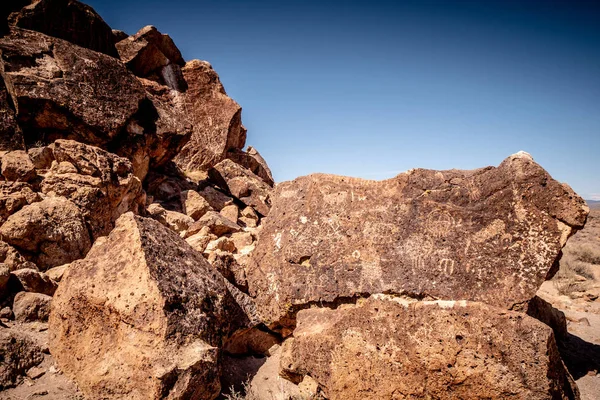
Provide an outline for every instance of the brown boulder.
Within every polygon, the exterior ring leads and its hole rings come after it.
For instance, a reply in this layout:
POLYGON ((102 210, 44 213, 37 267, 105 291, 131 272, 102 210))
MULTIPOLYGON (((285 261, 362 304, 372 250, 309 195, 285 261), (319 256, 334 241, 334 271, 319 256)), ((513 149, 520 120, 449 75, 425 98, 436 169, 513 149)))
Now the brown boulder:
POLYGON ((209 204, 212 209, 216 211, 221 211, 225 207, 229 205, 233 204, 233 199, 220 191, 216 189, 211 186, 207 186, 202 189, 199 193, 209 204))
POLYGON ((227 154, 227 158, 248 169, 253 173, 258 176, 270 186, 274 187, 274 182, 270 168, 264 159, 256 149, 251 146, 249 146, 246 151, 236 150, 232 151, 227 154))
POLYGON ((3 80, 0 76, 0 151, 20 150, 25 149, 25 145, 21 129, 16 122, 16 114, 3 80))
POLYGON ((197 220, 201 217, 207 212, 212 210, 212 208, 206 199, 197 192, 193 190, 189 190, 181 192, 181 198, 182 210, 186 215, 190 216, 193 220, 197 220))
POLYGON ((217 164, 208 172, 210 179, 222 188, 226 190, 233 196, 248 206, 250 206, 259 213, 264 216, 268 215, 270 209, 271 203, 270 199, 272 188, 257 176, 233 161, 226 159, 217 164))
POLYGON ((10 273, 20 282, 20 290, 24 290, 26 292, 38 293, 51 296, 56 292, 57 284, 46 274, 30 268, 25 268, 13 271, 10 273))
POLYGON ((500 166, 470 171, 451 170, 447 171, 413 170, 386 181, 371 181, 345 177, 316 174, 277 185, 274 203, 253 255, 248 278, 251 296, 256 297, 266 320, 274 323, 313 303, 333 302, 337 299, 377 293, 408 294, 412 296, 480 301, 506 308, 530 300, 550 273, 569 235, 584 225, 588 211, 586 203, 568 187, 554 180, 526 154, 520 153, 507 158, 500 166))
POLYGON ((50 305, 53 297, 44 294, 27 292, 20 292, 15 296, 12 309, 14 314, 15 320, 19 322, 42 321, 47 321, 50 311, 50 305))
POLYGON ((112 30, 92 8, 75 0, 31 0, 29 5, 12 14, 9 20, 9 24, 26 29, 41 32, 47 35, 63 39, 79 46, 115 57, 118 56, 113 40, 112 30))
POLYGON ((7 153, 2 156, 2 162, 1 171, 4 178, 9 181, 17 181, 28 182, 36 178, 37 175, 35 167, 28 155, 24 150, 16 150, 7 153))
POLYGON ((0 263, 0 299, 4 297, 7 293, 7 286, 9 282, 10 276, 10 271, 9 267, 2 263, 0 263))
POLYGON ((49 146, 42 146, 40 147, 33 147, 28 149, 27 152, 31 161, 36 169, 41 170, 46 170, 50 168, 54 160, 54 156, 52 150, 49 146))
POLYGON ((209 227, 209 232, 217 236, 240 231, 242 228, 217 212, 215 211, 207 211, 199 220, 192 224, 187 232, 186 238, 187 237, 191 236, 201 231, 205 227, 209 227))
POLYGON ((152 203, 147 209, 149 216, 156 220, 166 227, 177 233, 181 234, 187 231, 194 222, 192 218, 184 214, 174 211, 164 209, 159 203, 152 203))
POLYGON ((138 110, 141 102, 146 96, 142 86, 119 61, 113 58, 40 33, 14 28, 10 35, 0 39, 2 74, 17 110, 18 123, 23 130, 26 144, 30 146, 40 141, 47 145, 58 138, 71 138, 95 145, 103 145, 115 139, 138 110))
POLYGON ((118 219, 115 228, 107 238, 98 240, 85 259, 74 262, 66 272, 53 299, 50 320, 50 348, 62 370, 74 379, 89 398, 127 399, 212 399, 219 393, 219 348, 222 339, 226 337, 243 322, 243 316, 220 275, 180 237, 152 219, 137 217, 128 212, 118 219))
POLYGON ((218 76, 209 63, 204 61, 193 60, 187 63, 183 69, 183 74, 188 87, 184 97, 189 120, 193 125, 193 132, 190 140, 174 160, 186 173, 192 173, 198 171, 205 171, 225 158, 228 151, 235 149, 242 149, 245 143, 246 132, 241 123, 241 107, 233 100, 227 96, 218 76))
POLYGON ((501 399, 506 398, 537 399, 579 399, 579 394, 560 358, 551 329, 534 319, 516 312, 512 312, 478 303, 462 301, 434 301, 412 302, 378 295, 356 305, 336 309, 318 308, 299 311, 294 338, 285 342, 281 360, 282 372, 292 378, 309 375, 317 381, 328 399, 472 399, 501 399))
POLYGON ((27 260, 13 247, 7 244, 6 242, 0 241, 0 263, 4 264, 11 271, 22 269, 37 269, 37 266, 33 263, 27 260))
POLYGON ((89 226, 94 239, 109 233, 112 229, 117 218, 122 214, 129 211, 138 212, 144 201, 144 196, 141 183, 133 174, 132 164, 126 159, 96 147, 70 140, 58 140, 50 146, 55 162, 41 183, 42 192, 51 197, 64 196, 78 206, 89 226))
POLYGON ((40 268, 45 269, 70 262, 84 257, 91 245, 90 237, 82 214, 75 204, 63 198, 57 197, 44 200, 27 206, 11 216, 0 228, 0 233, 4 241, 15 247, 31 254, 31 258, 40 268))
POLYGON ((0 223, 2 223, 11 215, 15 213, 25 206, 42 200, 38 193, 34 192, 31 187, 31 186, 26 183, 20 182, 0 182, 0 223))
POLYGON ((43 361, 44 357, 42 350, 28 335, 14 328, 2 328, 0 331, 0 353, 3 357, 0 357, 0 390, 13 386, 17 383, 19 376, 23 376, 27 370, 37 365, 43 361))

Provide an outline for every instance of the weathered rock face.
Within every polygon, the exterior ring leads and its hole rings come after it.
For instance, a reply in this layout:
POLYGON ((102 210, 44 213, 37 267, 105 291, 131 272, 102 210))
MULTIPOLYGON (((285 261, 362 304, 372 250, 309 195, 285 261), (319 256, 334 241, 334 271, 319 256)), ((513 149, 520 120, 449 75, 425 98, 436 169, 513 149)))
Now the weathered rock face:
POLYGON ((10 387, 15 385, 18 376, 24 374, 27 370, 43 361, 42 349, 38 346, 26 335, 14 329, 1 328, 0 331, 0 354, 2 354, 0 361, 0 390, 10 387))
POLYGON ((141 101, 145 98, 145 91, 141 85, 117 59, 79 47, 60 39, 50 37, 40 33, 15 28, 10 35, 0 39, 0 50, 2 51, 3 77, 17 110, 18 121, 24 133, 26 143, 31 144, 39 141, 49 143, 58 138, 70 138, 79 140, 89 144, 99 145, 107 143, 115 138, 138 109, 141 101))
POLYGON ((14 297, 13 310, 16 321, 24 322, 31 321, 47 321, 50 311, 50 306, 52 297, 48 295, 38 293, 20 292, 14 297))
POLYGON ((239 309, 220 275, 180 237, 155 221, 126 213, 118 220, 115 228, 106 239, 97 240, 86 259, 72 263, 62 280, 53 300, 50 321, 50 348, 63 370, 77 381, 82 390, 92 398, 118 399, 122 398, 137 399, 213 399, 219 392, 218 345, 244 320, 238 315, 239 309))
POLYGON ((36 173, 35 167, 28 155, 24 150, 17 150, 6 153, 2 158, 2 162, 1 171, 3 176, 9 181, 16 181, 29 182, 36 178, 37 174, 36 173))
POLYGON ((209 63, 204 61, 192 60, 183 67, 183 74, 188 86, 185 96, 185 104, 188 111, 188 117, 194 128, 191 138, 174 160, 185 172, 192 173, 198 171, 205 171, 226 157, 227 151, 235 149, 241 149, 245 146, 246 132, 241 123, 241 107, 233 100, 227 96, 218 76, 209 63))
POLYGON ((58 197, 46 199, 40 202, 29 205, 12 215, 8 219, 0 228, 0 233, 5 242, 29 254, 29 258, 42 269, 48 268, 64 264, 83 257, 91 247, 91 240, 81 211, 71 201, 58 197))
POLYGON ((328 399, 424 399, 428 398, 451 399, 512 398, 535 399, 578 399, 577 387, 571 385, 570 378, 561 361, 551 329, 538 321, 519 313, 507 311, 479 303, 434 301, 406 303, 399 299, 383 299, 371 298, 364 303, 335 310, 325 308, 304 310, 298 313, 298 325, 294 333, 294 338, 285 342, 281 362, 283 372, 295 376, 309 375, 319 382, 328 399))
POLYGON ((113 42, 112 30, 92 8, 75 0, 31 0, 29 5, 12 14, 9 19, 9 24, 25 29, 37 31, 55 37, 63 39, 80 46, 115 57, 119 56, 113 42))
POLYGON ((274 186, 274 182, 270 168, 264 159, 256 149, 249 145, 247 151, 236 150, 228 153, 226 157, 247 169, 259 177, 270 186, 274 186))
POLYGON ((122 214, 129 211, 137 213, 144 202, 144 196, 141 183, 138 178, 134 176, 132 165, 127 159, 120 157, 96 147, 70 140, 57 140, 50 146, 55 161, 41 183, 42 192, 47 195, 53 197, 61 196, 67 198, 77 205, 82 212, 89 226, 94 239, 100 236, 107 235, 114 226, 114 222, 122 214))
POLYGON ((0 182, 0 223, 4 222, 9 216, 20 210, 23 206, 41 201, 39 194, 33 191, 30 185, 20 182, 0 182))
POLYGON ((530 300, 549 273, 572 230, 583 226, 588 210, 583 200, 568 187, 555 181, 525 153, 509 157, 498 167, 467 171, 413 170, 389 180, 379 182, 327 175, 313 175, 277 185, 274 202, 250 265, 248 279, 250 291, 269 323, 290 323, 282 320, 310 304, 375 293, 407 294, 416 297, 480 301, 506 308, 530 300))
POLYGON ((226 190, 232 195, 264 216, 268 215, 271 204, 270 198, 272 189, 264 181, 247 169, 228 159, 226 159, 214 166, 209 172, 209 177, 222 188, 226 190))
POLYGON ((25 146, 21 130, 16 123, 16 115, 4 82, 2 78, 0 78, 0 151, 7 151, 24 149, 25 146))

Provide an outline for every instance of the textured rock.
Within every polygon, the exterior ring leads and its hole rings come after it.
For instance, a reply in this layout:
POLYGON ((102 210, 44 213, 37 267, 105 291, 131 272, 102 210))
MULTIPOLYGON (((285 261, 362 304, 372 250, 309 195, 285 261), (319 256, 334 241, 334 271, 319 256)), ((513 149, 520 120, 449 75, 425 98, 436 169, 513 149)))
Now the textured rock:
POLYGON ((119 61, 106 55, 79 47, 65 41, 36 32, 18 29, 14 29, 10 35, 0 39, 0 49, 2 53, 3 77, 18 111, 17 117, 28 145, 41 141, 47 145, 58 138, 76 139, 94 145, 101 145, 110 142, 119 134, 139 108, 146 95, 142 86, 119 61))
POLYGON ((113 40, 112 30, 92 8, 75 0, 31 0, 31 4, 12 14, 10 18, 10 24, 25 29, 41 32, 51 36, 63 39, 77 45, 114 57, 118 56, 113 40))
POLYGON ((20 322, 39 321, 47 321, 50 311, 50 305, 53 297, 44 294, 25 292, 18 292, 14 299, 13 309, 15 320, 20 322))
POLYGON ((508 308, 531 299, 552 269, 569 235, 584 224, 588 210, 583 200, 568 187, 555 181, 526 154, 520 153, 506 159, 500 166, 470 171, 447 171, 413 170, 386 181, 372 181, 328 175, 313 175, 277 185, 274 205, 261 233, 249 270, 250 295, 255 296, 267 322, 274 323, 313 303, 329 302, 371 293, 391 293, 433 298, 473 300, 508 308))
POLYGON ((17 278, 23 290, 27 292, 40 293, 45 295, 52 296, 55 292, 57 287, 56 283, 52 281, 48 275, 33 269, 25 268, 17 270, 11 272, 11 274, 17 278))
POLYGON ((259 219, 259 218, 255 211, 250 207, 245 207, 245 208, 241 210, 241 215, 239 219, 246 227, 254 228, 258 225, 259 219))
POLYGON ((291 340, 284 342, 281 364, 284 373, 291 377, 309 375, 319 383, 328 399, 416 399, 437 398, 452 399, 511 398, 534 399, 572 399, 579 398, 576 386, 571 386, 571 378, 561 361, 551 329, 538 321, 525 315, 471 302, 404 302, 399 299, 376 299, 372 298, 356 306, 332 310, 327 308, 303 310, 298 313, 298 325, 291 340))
POLYGON ((239 212, 239 209, 237 205, 233 204, 226 206, 220 211, 221 215, 233 222, 237 224, 239 212))
POLYGON ((25 147, 23 136, 20 128, 16 122, 16 114, 5 85, 4 81, 0 76, 0 151, 23 150, 25 147))
POLYGON ((274 186, 274 182, 271 171, 266 162, 259 152, 250 145, 246 151, 236 150, 228 153, 227 158, 248 169, 253 173, 258 176, 271 187, 274 186))
POLYGON ((4 241, 18 249, 31 253, 31 258, 40 268, 45 269, 70 262, 84 257, 91 245, 90 237, 81 211, 71 202, 63 198, 49 198, 40 202, 29 205, 12 215, 0 228, 0 233, 4 241))
POLYGON ((3 298, 6 293, 7 285, 9 281, 10 277, 10 271, 9 267, 4 264, 0 263, 0 299, 3 298))
POLYGON ((212 210, 212 208, 206 199, 197 192, 193 190, 189 190, 181 192, 181 201, 183 212, 194 220, 197 220, 204 215, 208 211, 212 210))
POLYGON ((216 211, 220 211, 225 207, 229 205, 233 204, 233 199, 230 197, 210 186, 206 186, 208 187, 203 188, 199 193, 209 204, 212 209, 216 211))
POLYGON ((2 241, 0 241, 0 262, 7 266, 10 271, 21 269, 33 269, 37 270, 37 266, 33 263, 27 260, 13 247, 2 241))
POLYGON ((187 231, 194 222, 192 218, 184 214, 174 211, 166 210, 161 206, 158 203, 154 203, 148 206, 147 210, 151 217, 175 232, 180 233, 187 231))
POLYGON ((26 152, 22 150, 16 150, 7 153, 2 156, 2 162, 1 171, 6 180, 28 182, 36 178, 37 174, 34 165, 26 152))
POLYGON ((209 211, 203 215, 200 219, 190 226, 186 238, 199 232, 203 227, 208 227, 210 232, 211 233, 217 236, 240 231, 241 229, 239 226, 217 212, 213 211, 209 211))
POLYGON ((0 354, 3 354, 0 358, 0 390, 14 386, 17 382, 18 377, 24 375, 28 369, 37 365, 42 362, 44 357, 41 348, 25 334, 13 328, 2 328, 0 331, 0 354))
POLYGON ((52 150, 49 146, 44 146, 40 147, 33 147, 28 149, 27 152, 31 161, 36 169, 41 170, 46 170, 51 167, 54 156, 52 150))
POLYGON ((518 311, 524 312, 528 315, 542 322, 552 328, 556 337, 559 341, 568 338, 567 324, 565 314, 561 311, 555 308, 550 303, 535 295, 525 306, 524 309, 519 309, 518 311))
POLYGON ((60 266, 59 266, 48 269, 45 273, 52 281, 56 282, 60 282, 63 276, 70 264, 65 264, 60 266))
POLYGON ((266 183, 253 173, 230 160, 226 159, 214 166, 209 172, 209 177, 221 187, 245 204, 264 216, 268 214, 270 209, 271 203, 270 197, 272 189, 266 183))
POLYGON ((87 397, 111 399, 183 399, 213 399, 219 392, 218 348, 222 339, 243 323, 243 315, 238 315, 239 309, 220 275, 180 237, 152 219, 137 217, 130 212, 120 217, 115 228, 106 239, 98 240, 85 259, 72 263, 54 296, 50 318, 50 349, 64 372, 74 378, 87 397))
POLYGON ((42 192, 51 197, 62 196, 67 198, 78 206, 89 226, 94 238, 108 234, 114 225, 114 221, 122 214, 128 211, 138 212, 144 200, 141 182, 133 174, 132 164, 126 159, 96 147, 70 140, 58 140, 50 146, 56 162, 47 174, 41 184, 42 192))
POLYGON ((191 139, 177 156, 174 161, 186 172, 205 171, 226 157, 227 151, 235 149, 241 149, 245 146, 246 132, 241 123, 241 107, 233 100, 227 96, 218 76, 209 63, 202 61, 194 60, 187 63, 183 69, 183 74, 188 86, 185 96, 185 101, 190 121, 194 127, 191 139))
POLYGON ((11 215, 15 213, 25 206, 42 200, 39 194, 33 191, 29 184, 21 182, 0 182, 0 223, 3 223, 11 215))

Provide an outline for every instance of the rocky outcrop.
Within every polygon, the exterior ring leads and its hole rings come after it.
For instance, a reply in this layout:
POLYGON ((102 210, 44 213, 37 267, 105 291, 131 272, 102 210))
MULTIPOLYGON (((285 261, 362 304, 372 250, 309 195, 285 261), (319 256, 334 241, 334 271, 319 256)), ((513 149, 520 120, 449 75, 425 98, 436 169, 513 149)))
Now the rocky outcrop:
POLYGON ((183 68, 183 74, 188 86, 185 96, 185 106, 188 112, 188 117, 194 126, 192 135, 190 140, 175 158, 175 162, 186 172, 192 174, 199 171, 206 171, 226 157, 228 151, 236 149, 240 150, 244 147, 246 138, 246 131, 241 122, 241 108, 235 101, 228 97, 222 84, 217 74, 209 63, 204 61, 193 60, 185 64, 183 68))
POLYGON ((62 280, 53 301, 50 319, 51 351, 64 371, 77 380, 82 390, 92 398, 127 398, 134 399, 185 398, 212 399, 219 393, 219 348, 221 341, 243 321, 238 315, 239 309, 220 275, 182 239, 155 221, 126 213, 117 221, 116 226, 107 239, 97 240, 86 259, 72 263, 62 280))
POLYGON ((227 158, 231 159, 231 160, 249 170, 254 174, 261 178, 267 184, 272 187, 274 186, 274 182, 271 171, 264 159, 256 149, 249 145, 246 151, 237 150, 231 151, 227 154, 227 158))
POLYGON ((583 200, 568 187, 555 181, 524 152, 508 157, 500 166, 470 171, 447 171, 413 170, 386 181, 380 182, 328 175, 313 175, 277 185, 273 206, 252 259, 248 277, 250 292, 257 300, 267 322, 290 324, 284 320, 296 310, 315 304, 377 293, 405 294, 419 298, 428 297, 451 300, 473 300, 508 308, 531 299, 548 275, 569 235, 584 224, 588 210, 583 200))
POLYGON ((284 373, 292 377, 308 375, 318 381, 328 399, 450 398, 454 399, 509 398, 548 399, 578 399, 577 387, 571 387, 570 378, 561 361, 551 329, 534 319, 515 312, 510 312, 480 303, 441 301, 408 302, 398 299, 377 296, 355 306, 333 310, 325 308, 299 311, 294 338, 285 342, 280 365, 284 373))
POLYGON ((75 0, 30 0, 28 5, 10 15, 9 24, 21 28, 41 32, 47 35, 63 39, 79 46, 115 57, 118 55, 112 39, 112 30, 92 8, 75 0))

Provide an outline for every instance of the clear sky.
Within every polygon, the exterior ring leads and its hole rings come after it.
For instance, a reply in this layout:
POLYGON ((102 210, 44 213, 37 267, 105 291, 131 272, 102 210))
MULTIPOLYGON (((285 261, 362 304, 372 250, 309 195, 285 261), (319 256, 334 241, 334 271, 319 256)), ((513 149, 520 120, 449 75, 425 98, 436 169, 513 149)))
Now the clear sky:
POLYGON ((469 169, 498 164, 507 156, 520 150, 528 151, 554 178, 568 183, 586 199, 600 199, 600 1, 563 0, 399 1, 253 0, 83 0, 95 8, 112 27, 132 34, 149 23, 172 37, 186 58, 208 60, 219 74, 228 94, 243 106, 243 121, 248 130, 248 144, 257 148, 267 160, 278 182, 317 171, 382 180, 413 167, 437 169, 469 169))

